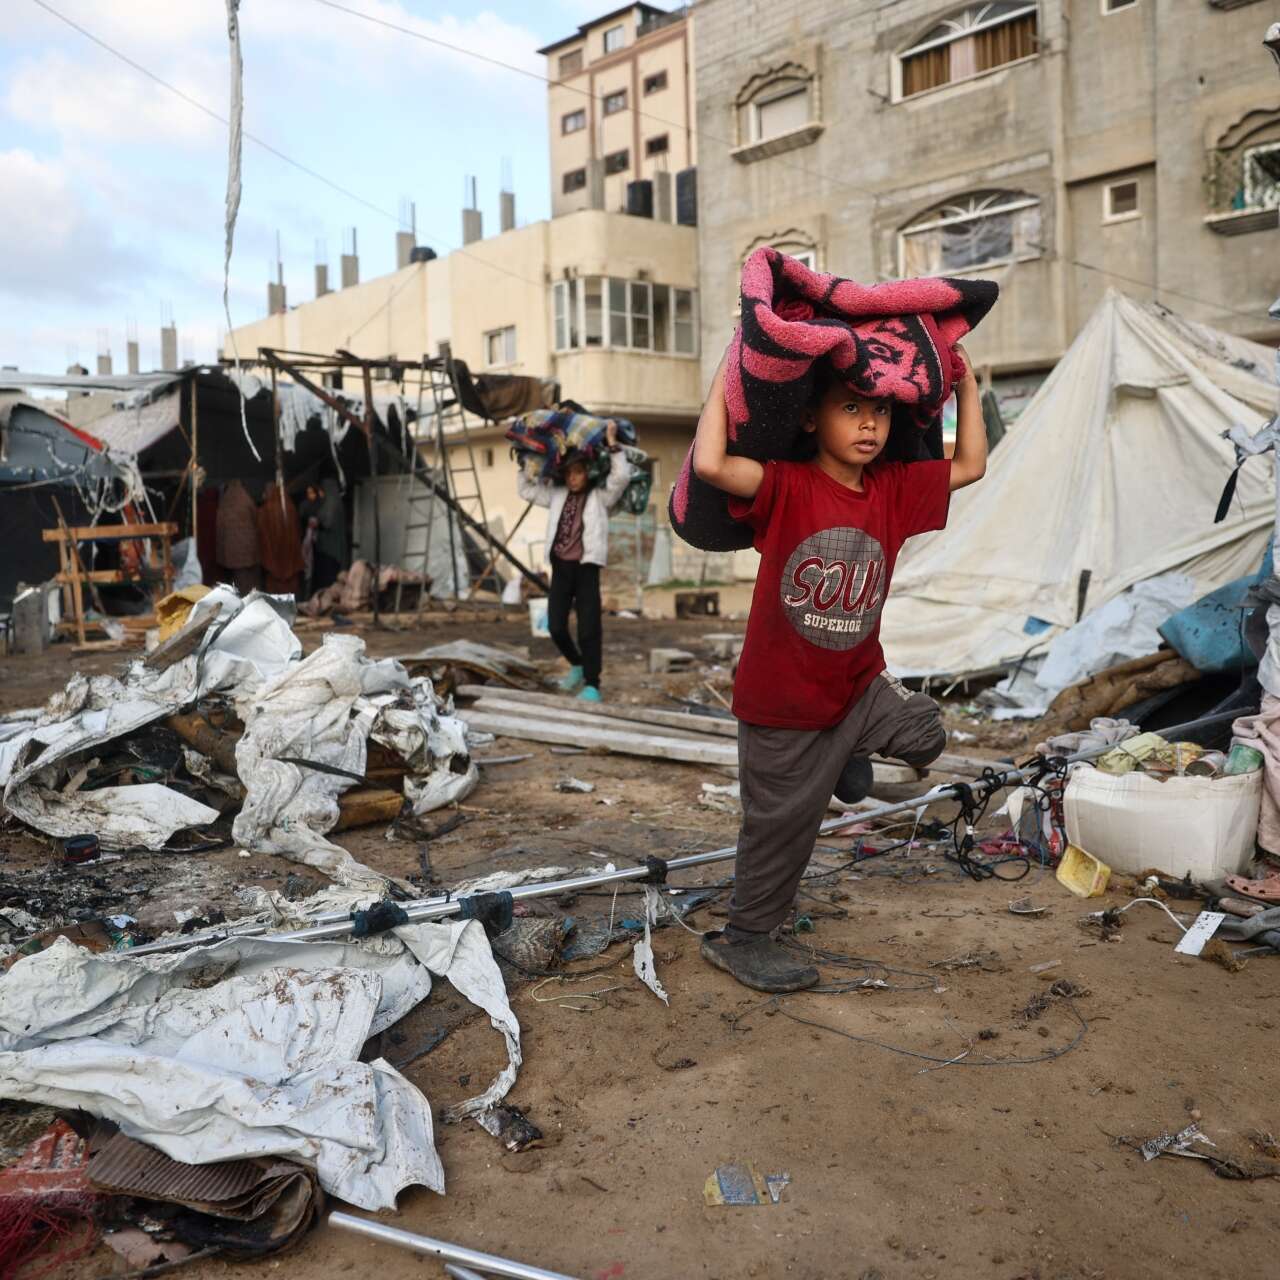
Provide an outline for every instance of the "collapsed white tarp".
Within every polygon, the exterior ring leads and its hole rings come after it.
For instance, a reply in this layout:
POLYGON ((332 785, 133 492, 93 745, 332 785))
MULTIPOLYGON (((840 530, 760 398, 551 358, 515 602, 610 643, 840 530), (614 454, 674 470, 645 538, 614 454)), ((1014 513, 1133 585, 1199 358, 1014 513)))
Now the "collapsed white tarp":
POLYGON ((246 729, 236 748, 237 769, 247 792, 233 826, 234 839, 248 847, 283 854, 320 869, 342 884, 358 884, 372 875, 346 852, 323 837, 339 820, 338 797, 366 772, 368 738, 396 749, 419 776, 406 778, 405 788, 419 814, 461 799, 475 787, 479 769, 469 758, 462 721, 437 714, 429 680, 411 681, 403 667, 392 659, 374 663, 364 657, 364 640, 350 635, 328 635, 320 649, 237 702, 246 729), (339 774, 291 763, 297 758, 343 772, 339 774), (467 762, 456 772, 450 766, 454 759, 467 762))
POLYGON ((1171 615, 1195 602, 1199 594, 1190 576, 1175 571, 1135 585, 1085 616, 1080 622, 1056 635, 1043 658, 1033 656, 991 691, 980 696, 1000 704, 1016 706, 1027 715, 1042 714, 1061 691, 1121 662, 1155 653, 1163 643, 1158 629, 1171 615))
POLYGON ((199 1164, 258 1155, 284 1156, 313 1163, 324 1190, 368 1210, 391 1209, 400 1190, 419 1183, 443 1194, 445 1174, 434 1145, 430 1102, 385 1060, 357 1061, 366 1039, 396 1022, 430 993, 432 973, 446 977, 461 994, 486 1011, 508 1045, 508 1064, 483 1094, 449 1110, 446 1121, 487 1112, 512 1087, 520 1064, 519 1028, 482 926, 477 920, 409 925, 364 941, 290 942, 242 938, 173 955, 130 957, 127 952, 96 955, 61 938, 0 978, 0 1096, 77 1109, 115 1121, 125 1133, 183 1162, 199 1164))
POLYGON ((1088 572, 1086 608, 1094 610, 1134 584, 1174 570, 1190 577, 1197 597, 1258 568, 1274 516, 1271 456, 1244 466, 1231 512, 1221 525, 1213 525, 1214 510, 1236 459, 1223 433, 1238 422, 1255 431, 1272 413, 1276 399, 1271 350, 1138 304, 1113 291, 1107 296, 993 455, 985 480, 954 495, 948 528, 906 544, 883 615, 882 636, 889 664, 899 675, 966 674, 1004 665, 1045 649, 1053 636, 1076 622, 1082 574, 1088 572), (1029 618, 1051 625, 1038 633, 1029 618))
POLYGON ((344 885, 380 889, 384 878, 323 837, 338 821, 338 797, 364 774, 369 736, 401 752, 411 769, 404 788, 417 814, 463 798, 478 783, 478 769, 468 754, 463 721, 439 713, 430 680, 410 678, 398 662, 370 662, 358 637, 329 636, 319 651, 302 662, 302 646, 282 614, 293 605, 256 592, 243 601, 229 586, 206 595, 192 610, 193 623, 212 610, 220 615, 195 653, 160 673, 135 660, 122 677, 74 675, 65 690, 51 698, 36 722, 0 743, 0 778, 7 810, 34 828, 59 837, 93 830, 105 848, 162 848, 178 829, 215 820, 218 814, 155 784, 115 788, 108 804, 99 792, 79 792, 66 786, 98 747, 141 728, 217 691, 232 699, 246 730, 237 747, 237 765, 247 793, 232 832, 248 848, 278 853, 315 867, 344 885), (343 770, 341 775, 286 762, 281 757, 343 770))

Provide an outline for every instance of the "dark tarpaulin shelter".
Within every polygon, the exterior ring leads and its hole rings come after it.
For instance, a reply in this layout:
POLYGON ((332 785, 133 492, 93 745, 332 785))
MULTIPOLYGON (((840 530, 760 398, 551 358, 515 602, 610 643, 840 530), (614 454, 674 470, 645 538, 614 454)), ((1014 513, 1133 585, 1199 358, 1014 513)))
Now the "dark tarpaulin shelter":
MULTIPOLYGON (((19 583, 33 584, 49 580, 59 571, 58 546, 43 540, 43 531, 58 527, 59 513, 69 526, 89 524, 96 509, 117 507, 130 496, 129 471, 106 454, 102 441, 68 423, 37 403, 14 399, 0 407, 0 547, 0 611, 8 611, 19 583)), ((109 513, 107 521, 116 522, 120 517, 109 513)))

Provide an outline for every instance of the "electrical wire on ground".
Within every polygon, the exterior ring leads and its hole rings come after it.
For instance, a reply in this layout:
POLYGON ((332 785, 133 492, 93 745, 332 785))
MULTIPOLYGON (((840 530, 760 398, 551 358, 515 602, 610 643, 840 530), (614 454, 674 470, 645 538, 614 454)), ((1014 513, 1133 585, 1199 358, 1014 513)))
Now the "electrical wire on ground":
POLYGON ((735 1030, 758 1013, 772 1009, 796 1023, 884 1051, 941 1066, 990 1067, 1035 1065, 1057 1059, 1077 1048, 1090 1028, 1070 997, 1059 997, 1060 1003, 1067 1008, 1078 1024, 1077 1033, 1068 1044, 1031 1057, 992 1058, 988 1056, 976 1057, 969 1056, 972 1046, 962 1056, 942 1057, 895 1045, 869 1037, 861 1036, 791 1012, 783 1003, 785 997, 775 994, 745 1013, 730 1020, 735 1030))

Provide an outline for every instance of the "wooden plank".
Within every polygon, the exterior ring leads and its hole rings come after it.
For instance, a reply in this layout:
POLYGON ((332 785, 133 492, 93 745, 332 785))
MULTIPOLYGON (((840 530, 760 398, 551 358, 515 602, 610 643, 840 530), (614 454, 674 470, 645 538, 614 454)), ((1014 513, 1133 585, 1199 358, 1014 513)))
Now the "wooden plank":
MULTIPOLYGON (((725 738, 695 732, 691 730, 657 727, 642 720, 630 720, 619 718, 601 718, 575 708, 522 703, 495 694, 483 697, 472 704, 472 709, 487 713, 516 716, 540 721, 545 719, 555 723, 576 724, 620 731, 674 738, 687 741, 725 745, 725 738)), ((470 712, 463 710, 462 714, 465 719, 470 712)))
POLYGON ((77 527, 69 527, 65 529, 47 529, 41 532, 45 542, 80 541, 105 541, 142 539, 154 537, 174 537, 178 531, 178 526, 171 522, 156 523, 77 527))
POLYGON ((610 719, 637 721, 646 725, 680 729, 712 736, 737 739, 737 721, 707 716, 700 716, 662 709, 615 703, 588 703, 569 696, 510 689, 495 690, 490 685, 461 685, 456 692, 461 697, 480 698, 496 696, 519 703, 576 710, 588 715, 610 719))
MULTIPOLYGON (((469 723, 474 713, 505 715, 537 721, 544 718, 563 725, 600 723, 601 704, 583 703, 577 699, 483 686, 463 686, 458 693, 477 697, 477 701, 460 713, 469 723)), ((658 711, 669 718, 658 723, 665 725, 658 736, 694 743, 720 743, 724 737, 698 732, 705 722, 716 725, 726 723, 711 717, 699 717, 658 711), (680 722, 680 729, 666 729, 672 719, 680 722)), ((652 725, 647 721, 654 709, 616 704, 604 708, 612 714, 604 719, 601 728, 652 736, 652 725), (624 719, 628 710, 646 719, 624 719)), ((924 774, 911 766, 877 756, 872 758, 876 785, 906 784, 919 780, 924 774)), ((964 771, 952 764, 946 771, 960 773, 964 771)), ((964 762, 965 757, 947 757, 947 761, 964 762)), ((728 725, 736 739, 735 721, 728 725)), ((967 776, 976 776, 982 771, 976 768, 967 776)))
POLYGON ((398 816, 406 799, 401 792, 385 789, 374 789, 360 788, 345 792, 339 798, 339 818, 333 830, 338 832, 373 823, 392 821, 398 816))
POLYGON ((461 714, 471 729, 517 740, 586 747, 600 747, 621 754, 707 765, 737 767, 737 749, 735 744, 712 741, 700 742, 685 739, 626 731, 517 715, 468 710, 461 714))
POLYGON ((95 582, 108 583, 141 582, 137 575, 130 575, 120 570, 93 570, 79 573, 60 574, 54 579, 60 583, 82 583, 95 582))
POLYGON ((944 752, 929 767, 931 771, 951 773, 961 776, 979 777, 987 767, 999 770, 1010 767, 992 759, 986 759, 944 752))

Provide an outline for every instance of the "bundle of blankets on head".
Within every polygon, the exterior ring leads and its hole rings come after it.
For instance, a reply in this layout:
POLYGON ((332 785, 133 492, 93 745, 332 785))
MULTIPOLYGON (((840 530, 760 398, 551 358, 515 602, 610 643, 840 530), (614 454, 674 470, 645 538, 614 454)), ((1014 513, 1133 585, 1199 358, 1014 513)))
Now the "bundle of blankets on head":
MULTIPOLYGON (((886 459, 904 461, 942 457, 941 411, 965 368, 953 345, 973 329, 996 301, 999 286, 987 280, 924 278, 867 285, 812 270, 772 247, 762 247, 747 258, 741 277, 741 320, 725 359, 725 386, 730 454, 760 460, 803 460, 813 455, 813 440, 803 429, 813 396, 816 364, 826 359, 839 380, 863 395, 889 398, 895 403, 886 459)), ((670 498, 671 525, 686 542, 705 551, 734 551, 752 545, 753 529, 729 515, 727 495, 700 480, 693 472, 691 449, 670 498)))
POLYGON ((579 461, 585 463, 592 485, 600 485, 609 472, 612 456, 607 446, 607 430, 611 420, 615 425, 616 438, 632 467, 632 478, 616 507, 637 516, 647 509, 652 482, 652 460, 636 446, 637 434, 634 425, 625 419, 606 419, 589 414, 569 402, 552 410, 536 410, 513 420, 505 434, 512 443, 518 464, 532 480, 562 483, 566 462, 579 461))

